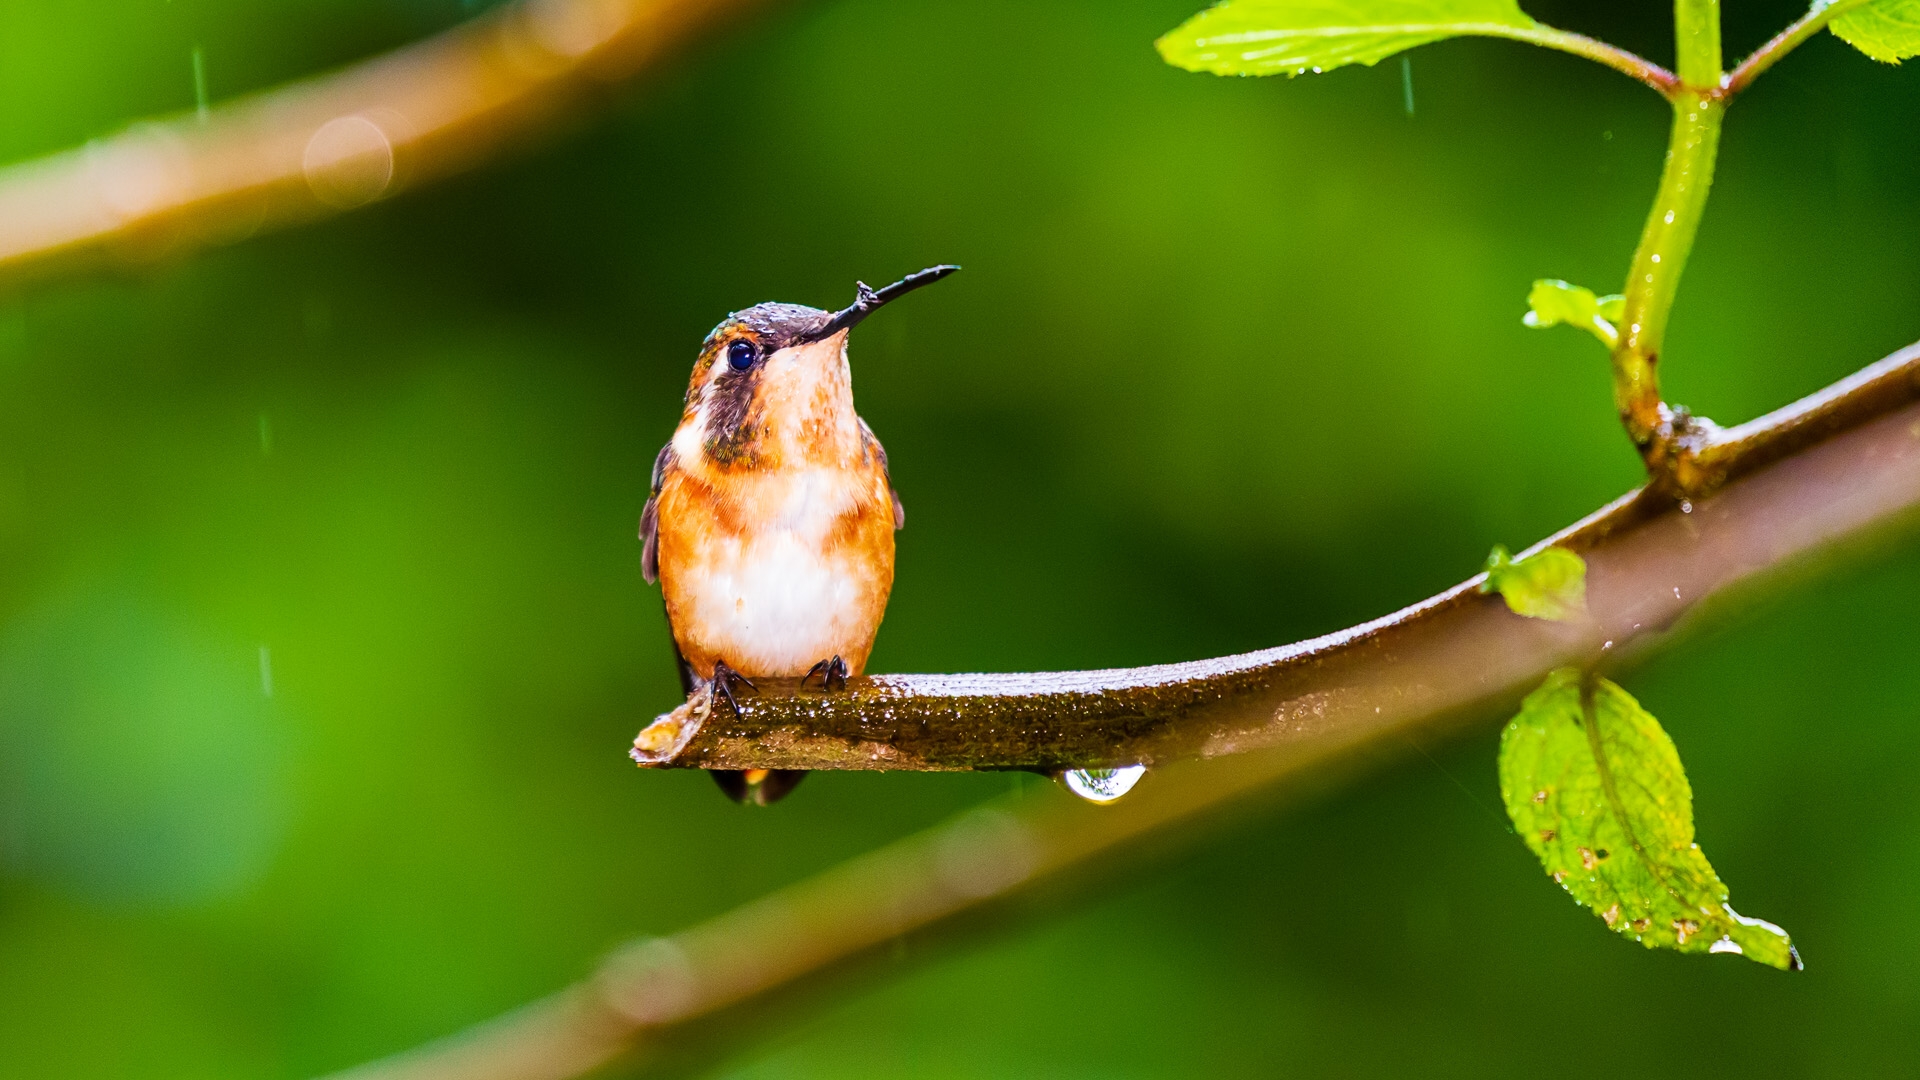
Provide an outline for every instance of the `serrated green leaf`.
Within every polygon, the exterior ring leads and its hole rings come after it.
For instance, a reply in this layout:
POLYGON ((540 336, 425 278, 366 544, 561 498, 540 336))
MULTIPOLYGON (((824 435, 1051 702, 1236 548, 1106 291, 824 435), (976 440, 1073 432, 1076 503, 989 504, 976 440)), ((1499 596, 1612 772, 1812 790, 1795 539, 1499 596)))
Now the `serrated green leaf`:
POLYGON ((1837 17, 1830 25, 1834 33, 1873 59, 1893 64, 1920 54, 1920 0, 1875 0, 1837 17))
POLYGON ((1624 296, 1598 297, 1592 290, 1555 279, 1542 279, 1534 282, 1528 297, 1529 309, 1522 322, 1530 328, 1540 329, 1566 324, 1592 333, 1611 349, 1617 342, 1617 331, 1613 323, 1624 306, 1624 296))
POLYGON ((1691 791, 1676 749, 1656 719, 1618 685, 1570 668, 1557 670, 1528 698, 1503 733, 1499 766, 1503 799, 1516 829, 1550 875, 1578 901, 1596 912, 1609 928, 1648 947, 1692 953, 1732 952, 1785 970, 1801 965, 1784 929, 1740 915, 1727 904, 1728 891, 1694 840, 1691 791))
POLYGON ((1524 616, 1553 621, 1569 621, 1585 614, 1585 562, 1579 555, 1562 548, 1550 547, 1515 562, 1504 546, 1495 545, 1485 565, 1487 577, 1478 588, 1481 593, 1499 592, 1513 612, 1524 616))
POLYGON ((1226 75, 1292 75, 1329 70, 1351 64, 1370 65, 1404 50, 1449 37, 1531 30, 1539 25, 1521 11, 1515 0, 1227 0, 1193 17, 1155 43, 1166 62, 1190 70, 1226 75))

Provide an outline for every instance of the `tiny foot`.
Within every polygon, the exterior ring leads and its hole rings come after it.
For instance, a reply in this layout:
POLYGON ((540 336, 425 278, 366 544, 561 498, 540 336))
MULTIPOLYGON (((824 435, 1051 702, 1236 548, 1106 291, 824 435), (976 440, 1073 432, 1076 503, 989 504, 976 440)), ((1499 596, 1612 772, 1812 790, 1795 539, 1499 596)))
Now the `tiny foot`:
POLYGON ((808 680, 817 675, 822 678, 823 688, 829 690, 846 688, 850 670, 842 658, 836 654, 829 659, 818 662, 803 676, 801 682, 803 687, 808 680))
POLYGON ((724 661, 715 660, 712 683, 715 694, 724 699, 737 716, 740 710, 734 695, 735 688, 741 684, 757 692, 757 688, 751 680, 730 668, 724 661))

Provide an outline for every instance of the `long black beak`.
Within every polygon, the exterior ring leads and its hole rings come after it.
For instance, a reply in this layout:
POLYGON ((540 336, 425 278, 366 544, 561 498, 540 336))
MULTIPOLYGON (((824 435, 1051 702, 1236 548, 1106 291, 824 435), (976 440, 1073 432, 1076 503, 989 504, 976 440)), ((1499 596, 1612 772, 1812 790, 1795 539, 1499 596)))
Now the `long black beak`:
POLYGON ((958 265, 944 264, 928 268, 910 275, 877 291, 872 289, 863 282, 857 282, 857 296, 853 304, 835 314, 825 326, 808 336, 808 341, 819 341, 855 326, 874 311, 909 292, 939 280, 961 269, 958 265))

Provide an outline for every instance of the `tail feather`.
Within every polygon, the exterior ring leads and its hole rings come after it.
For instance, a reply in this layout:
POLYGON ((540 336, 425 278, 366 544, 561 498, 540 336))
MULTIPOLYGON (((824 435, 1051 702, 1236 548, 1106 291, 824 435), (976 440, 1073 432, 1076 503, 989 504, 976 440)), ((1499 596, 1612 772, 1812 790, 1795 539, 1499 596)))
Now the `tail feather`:
POLYGON ((737 803, 766 806, 778 801, 792 791, 808 774, 806 770, 756 770, 709 770, 716 783, 727 796, 737 803))

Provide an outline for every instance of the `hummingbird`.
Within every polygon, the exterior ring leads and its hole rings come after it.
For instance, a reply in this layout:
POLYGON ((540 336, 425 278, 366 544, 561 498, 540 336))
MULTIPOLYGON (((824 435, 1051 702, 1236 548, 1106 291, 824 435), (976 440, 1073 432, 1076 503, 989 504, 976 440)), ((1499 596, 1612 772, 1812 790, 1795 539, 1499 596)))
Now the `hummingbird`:
MULTIPOLYGON (((905 526, 905 509, 892 485, 886 451, 854 407, 847 347, 850 331, 881 306, 960 269, 939 264, 876 291, 857 281, 855 302, 836 312, 786 303, 762 303, 730 314, 706 337, 693 368, 680 422, 655 461, 639 529, 644 579, 661 587, 684 693, 705 690, 737 711, 734 694, 758 677, 818 677, 829 691, 863 671, 885 610, 894 577, 895 531, 905 526)), ((735 801, 767 805, 785 796, 806 774, 800 770, 712 770, 716 782, 735 801)))

